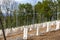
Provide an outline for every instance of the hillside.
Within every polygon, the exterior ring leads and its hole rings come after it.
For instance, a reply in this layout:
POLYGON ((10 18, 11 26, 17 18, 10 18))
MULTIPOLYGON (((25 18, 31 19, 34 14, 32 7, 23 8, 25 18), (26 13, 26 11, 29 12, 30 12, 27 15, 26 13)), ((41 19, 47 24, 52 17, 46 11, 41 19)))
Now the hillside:
POLYGON ((45 33, 42 35, 37 36, 33 36, 27 39, 30 40, 60 40, 60 30, 56 30, 58 31, 53 31, 45 33))

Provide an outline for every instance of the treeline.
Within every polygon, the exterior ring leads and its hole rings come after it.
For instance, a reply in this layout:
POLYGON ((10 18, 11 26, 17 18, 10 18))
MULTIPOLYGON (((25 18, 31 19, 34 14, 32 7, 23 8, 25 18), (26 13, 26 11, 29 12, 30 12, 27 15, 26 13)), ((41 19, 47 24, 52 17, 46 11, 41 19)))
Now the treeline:
MULTIPOLYGON (((9 13, 11 14, 3 17, 0 17, 4 19, 2 21, 5 28, 17 27, 20 26, 33 24, 38 23, 49 21, 58 20, 60 19, 60 13, 59 15, 60 11, 60 0, 55 1, 51 0, 45 0, 41 2, 39 2, 34 6, 32 6, 32 5, 28 3, 24 4, 19 4, 18 9, 19 10, 14 10, 13 13, 9 13)), ((1 11, 0 14, 2 14, 1 11)), ((8 15, 8 10, 7 13, 8 15)), ((10 12, 11 12, 11 11, 10 10, 10 12)))

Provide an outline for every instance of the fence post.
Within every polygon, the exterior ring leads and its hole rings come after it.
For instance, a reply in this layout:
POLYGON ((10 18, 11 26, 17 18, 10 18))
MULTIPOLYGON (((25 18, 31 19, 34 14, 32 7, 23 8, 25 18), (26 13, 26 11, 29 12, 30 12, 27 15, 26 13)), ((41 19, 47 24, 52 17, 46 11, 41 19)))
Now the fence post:
POLYGON ((38 37, 39 33, 39 27, 37 27, 37 32, 36 34, 38 37))
POLYGON ((28 32, 28 28, 25 27, 23 33, 23 39, 26 40, 27 38, 28 32))
POLYGON ((47 28, 46 32, 50 31, 49 30, 50 22, 47 22, 47 28))
POLYGON ((59 21, 56 21, 56 30, 60 29, 59 28, 59 21))
POLYGON ((30 32, 32 29, 32 27, 30 27, 30 32))

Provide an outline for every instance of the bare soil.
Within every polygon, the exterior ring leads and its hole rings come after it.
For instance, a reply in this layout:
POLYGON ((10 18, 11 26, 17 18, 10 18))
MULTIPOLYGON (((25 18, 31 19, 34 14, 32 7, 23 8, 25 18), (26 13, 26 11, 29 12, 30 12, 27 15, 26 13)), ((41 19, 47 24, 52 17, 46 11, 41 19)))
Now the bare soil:
POLYGON ((60 40, 60 30, 56 30, 58 31, 53 31, 42 34, 42 35, 29 37, 27 40, 60 40))
MULTIPOLYGON (((30 35, 31 34, 35 34, 34 36, 30 36, 29 35, 27 40, 60 40, 60 30, 52 31, 46 33, 46 29, 48 29, 46 27, 42 28, 43 27, 39 28, 39 32, 43 32, 45 33, 38 35, 40 36, 36 36, 36 31, 36 29, 31 30, 33 31, 28 31, 28 34, 30 35)), ((14 39, 22 37, 23 39, 23 32, 18 31, 17 34, 11 35, 7 34, 10 36, 6 36, 6 38, 7 40, 11 39, 14 40, 14 39), (21 33, 18 33, 19 32, 21 33)), ((55 29, 57 27, 55 25, 50 27, 51 29, 55 29)), ((3 40, 5 38, 1 37, 0 36, 0 40, 3 40)))

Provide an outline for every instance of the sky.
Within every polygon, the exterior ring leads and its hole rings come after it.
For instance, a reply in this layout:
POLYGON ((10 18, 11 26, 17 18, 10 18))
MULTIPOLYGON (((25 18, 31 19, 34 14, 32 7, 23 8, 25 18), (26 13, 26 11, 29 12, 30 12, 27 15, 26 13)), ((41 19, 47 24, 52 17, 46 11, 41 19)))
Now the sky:
POLYGON ((30 3, 34 6, 38 1, 43 1, 41 0, 15 0, 16 2, 21 3, 30 3))
POLYGON ((20 3, 31 3, 33 5, 37 3, 39 1, 43 1, 41 0, 14 0, 20 3))

